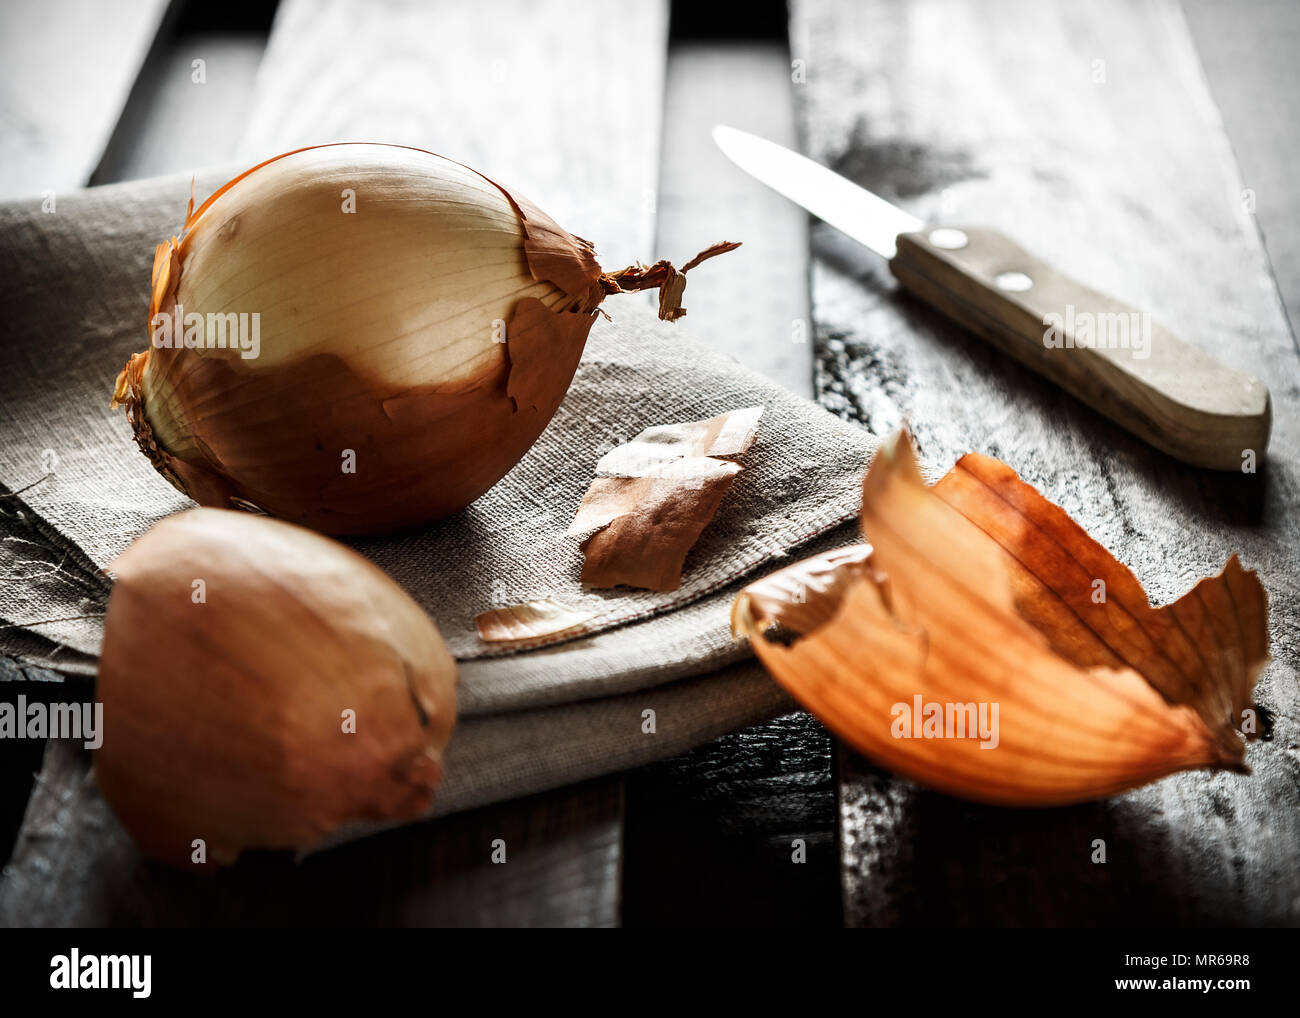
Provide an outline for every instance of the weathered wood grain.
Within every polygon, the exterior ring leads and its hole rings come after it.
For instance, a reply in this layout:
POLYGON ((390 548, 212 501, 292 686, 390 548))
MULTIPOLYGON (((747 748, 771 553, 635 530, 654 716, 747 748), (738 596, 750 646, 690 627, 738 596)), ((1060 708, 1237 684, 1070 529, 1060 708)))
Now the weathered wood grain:
POLYGON ((1224 0, 1183 0, 1183 9, 1241 173, 1241 180, 1254 207, 1254 215, 1294 333, 1300 320, 1300 214, 1300 190, 1295 187, 1295 167, 1300 164, 1300 70, 1300 9, 1290 0, 1251 0, 1247 3, 1224 0))
POLYGON ((802 711, 736 732, 681 757, 646 767, 627 774, 623 874, 624 921, 628 926, 801 928, 840 926, 839 853, 836 832, 836 787, 831 736, 818 721, 802 711))
POLYGON ((638 259, 649 260, 654 235, 668 14, 666 0, 610 7, 592 0, 574 3, 507 0, 490 4, 385 0, 361 4, 338 0, 286 0, 280 8, 261 71, 241 153, 252 162, 299 146, 344 140, 405 144, 440 152, 518 189, 567 229, 594 242, 603 267, 612 271, 638 259))
POLYGON ((710 135, 715 124, 729 124, 792 147, 796 142, 789 52, 782 42, 690 42, 673 45, 668 62, 656 258, 683 259, 710 243, 725 239, 742 241, 742 248, 715 262, 688 287, 686 303, 691 331, 742 362, 803 396, 812 396, 812 349, 808 296, 808 217, 803 211, 741 171, 717 149, 710 135))
POLYGON ((0 38, 5 39, 5 59, 0 65, 0 176, 0 198, 25 197, 49 191, 56 193, 86 185, 113 131, 130 90, 170 6, 170 0, 71 0, 56 5, 36 0, 9 0, 0 7, 0 38))
POLYGON ((1063 810, 1010 812, 970 806, 883 775, 855 755, 844 755, 840 821, 846 920, 853 924, 1267 924, 1300 922, 1300 696, 1297 692, 1300 524, 1293 513, 1300 496, 1300 367, 1257 234, 1240 201, 1242 186, 1179 10, 1168 3, 873 3, 802 0, 794 6, 792 52, 807 61, 809 83, 799 92, 810 154, 928 220, 993 223, 1072 276, 1145 310, 1186 339, 1269 384, 1274 400, 1274 432, 1266 464, 1253 474, 1206 473, 1161 455, 899 291, 881 262, 820 226, 814 233, 813 285, 820 399, 883 436, 910 421, 926 461, 939 472, 970 448, 1000 457, 1067 510, 1136 572, 1156 601, 1168 602, 1237 551, 1270 593, 1273 661, 1259 684, 1257 699, 1273 720, 1271 734, 1250 748, 1251 777, 1188 773, 1103 803, 1063 810), (1091 862, 1096 839, 1108 846, 1105 865, 1091 862))
MULTIPOLYGON (((396 141, 444 152, 514 184, 571 229, 596 241, 608 262, 648 257, 652 245, 667 27, 667 3, 651 1, 623 11, 554 2, 499 5, 286 1, 280 6, 250 105, 241 152, 249 161, 313 142, 352 140, 396 141)), ((74 749, 54 742, 28 809, 20 841, 0 889, 0 923, 58 925, 347 922, 422 925, 616 925, 622 810, 622 779, 612 778, 399 831, 312 856, 298 867, 252 858, 210 883, 141 864, 87 782, 88 760, 74 749), (508 864, 490 865, 491 839, 500 835, 507 841, 508 864)))
POLYGON ((91 180, 96 185, 234 164, 238 140, 242 137, 257 71, 265 51, 266 35, 253 32, 202 32, 179 35, 162 48, 156 59, 143 68, 116 130, 91 180))
MULTIPOLYGON (((685 755, 626 775, 623 872, 624 920, 628 926, 823 926, 840 924, 832 739, 819 723, 800 712, 733 734, 685 755), (796 839, 803 843, 801 862, 794 862, 796 839)), ((656 256, 673 258, 712 239, 741 239, 744 247, 713 264, 687 291, 690 328, 746 365, 805 395, 812 391, 812 357, 808 297, 808 220, 806 214, 739 170, 713 145, 711 129, 724 122, 792 146, 795 140, 790 57, 783 41, 713 39, 675 42, 669 52, 656 256)))

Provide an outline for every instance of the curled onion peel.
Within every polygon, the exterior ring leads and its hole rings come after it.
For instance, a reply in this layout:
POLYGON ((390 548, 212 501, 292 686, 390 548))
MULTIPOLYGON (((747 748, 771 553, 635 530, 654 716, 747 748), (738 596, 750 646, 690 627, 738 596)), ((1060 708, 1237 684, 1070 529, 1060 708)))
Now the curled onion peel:
POLYGON ((226 184, 195 211, 192 197, 183 231, 156 248, 150 309, 150 347, 131 358, 117 380, 112 405, 125 407, 138 444, 167 480, 204 506, 250 506, 328 533, 372 533, 401 529, 454 513, 494 485, 528 450, 552 418, 571 382, 599 305, 610 294, 658 288, 661 318, 678 319, 686 270, 738 244, 716 244, 678 270, 666 262, 604 274, 591 244, 564 231, 528 200, 453 160, 420 150, 392 145, 342 143, 292 151, 260 164, 226 184), (248 315, 244 348, 218 345, 220 316, 248 315), (190 343, 154 331, 160 314, 182 326, 189 315, 204 316, 190 343))

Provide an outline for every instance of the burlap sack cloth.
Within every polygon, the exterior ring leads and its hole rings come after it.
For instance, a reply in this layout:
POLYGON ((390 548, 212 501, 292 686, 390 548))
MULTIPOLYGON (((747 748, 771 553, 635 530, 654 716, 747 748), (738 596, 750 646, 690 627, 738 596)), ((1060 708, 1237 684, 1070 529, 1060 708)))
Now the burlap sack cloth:
MULTIPOLYGON (((729 606, 739 586, 798 554, 852 542, 862 474, 873 448, 871 436, 708 350, 707 338, 689 339, 689 323, 658 323, 638 296, 607 301, 613 322, 598 321, 567 399, 535 447, 501 483, 467 509, 414 535, 351 541, 428 610, 461 663, 460 716, 435 814, 526 794, 668 756, 789 708, 791 703, 728 632, 729 606), (681 589, 667 594, 631 590, 585 591, 578 582, 582 555, 566 531, 601 454, 649 426, 696 419, 755 404, 765 407, 756 443, 742 459, 744 469, 686 562, 681 589), (479 642, 472 617, 491 606, 542 597, 599 613, 595 633, 537 651, 503 655, 479 642), (656 734, 642 732, 642 711, 656 711, 656 734)), ((5 488, 0 566, 0 653, 74 676, 93 677, 110 579, 101 570, 154 522, 191 504, 158 475, 134 445, 124 415, 107 407, 115 376, 130 353, 145 347, 149 278, 155 244, 180 230, 190 179, 164 178, 57 196, 53 212, 37 200, 0 205, 0 380, 0 482, 5 488)), ((198 179, 200 199, 233 174, 215 171, 198 179)), ((692 276, 692 288, 707 287, 707 265, 692 276)))

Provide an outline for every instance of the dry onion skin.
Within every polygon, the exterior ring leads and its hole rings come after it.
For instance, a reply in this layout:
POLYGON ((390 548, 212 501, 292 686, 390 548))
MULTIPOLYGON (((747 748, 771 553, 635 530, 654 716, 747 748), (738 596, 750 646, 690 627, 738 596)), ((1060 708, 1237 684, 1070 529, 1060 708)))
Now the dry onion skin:
POLYGON ((595 612, 577 610, 548 598, 504 606, 478 614, 474 620, 480 639, 483 643, 518 649, 535 646, 547 641, 576 635, 584 630, 589 622, 597 616, 595 612))
POLYGON ((443 755, 455 722, 457 667, 427 614, 381 571, 348 548, 306 529, 249 513, 200 508, 162 520, 111 564, 117 576, 109 601, 96 693, 103 706, 103 741, 94 760, 95 781, 144 856, 186 868, 230 864, 246 849, 305 849, 352 820, 412 820, 426 812, 441 778, 443 755))
POLYGON ((836 551, 791 566, 744 589, 733 605, 732 624, 775 678, 838 735, 879 764, 929 787, 970 800, 1007 806, 1050 806, 1106 797, 1185 769, 1212 768, 1246 773, 1245 742, 1257 735, 1251 691, 1268 658, 1267 598, 1257 575, 1232 556, 1219 574, 1202 580, 1174 603, 1154 608, 1136 577, 1062 511, 996 459, 968 454, 932 489, 923 483, 910 442, 902 437, 880 450, 864 481, 862 528, 871 544, 836 551))
POLYGON ((297 150, 260 164, 224 186, 195 211, 191 202, 182 233, 157 246, 149 315, 149 348, 131 358, 117 380, 112 405, 125 407, 138 444, 166 480, 204 506, 254 508, 331 534, 391 532, 445 516, 466 506, 504 476, 541 434, 567 392, 599 305, 610 294, 658 287, 662 319, 678 319, 686 270, 738 244, 715 244, 679 270, 666 262, 604 274, 591 244, 564 231, 528 200, 461 164, 422 150, 390 145, 347 143, 297 150))
POLYGON ((714 516, 742 467, 732 459, 744 455, 755 440, 763 406, 736 409, 707 419, 652 427, 604 455, 569 527, 568 536, 581 538, 580 549, 585 557, 580 579, 584 586, 599 589, 621 585, 663 592, 678 590, 687 555, 714 516))

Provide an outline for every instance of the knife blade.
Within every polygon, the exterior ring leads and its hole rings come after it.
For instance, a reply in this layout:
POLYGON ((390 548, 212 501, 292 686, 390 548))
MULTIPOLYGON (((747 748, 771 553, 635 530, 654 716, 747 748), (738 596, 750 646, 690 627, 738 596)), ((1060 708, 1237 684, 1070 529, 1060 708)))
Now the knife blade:
POLYGON ((1151 445, 1187 463, 1211 469, 1253 471, 1266 450, 1271 426, 1271 398, 1264 382, 1220 363, 1200 348, 1180 340, 1144 313, 1063 275, 993 227, 929 225, 815 161, 755 135, 719 124, 712 133, 720 150, 741 169, 888 260, 891 271, 906 290, 1061 387, 1151 445))

